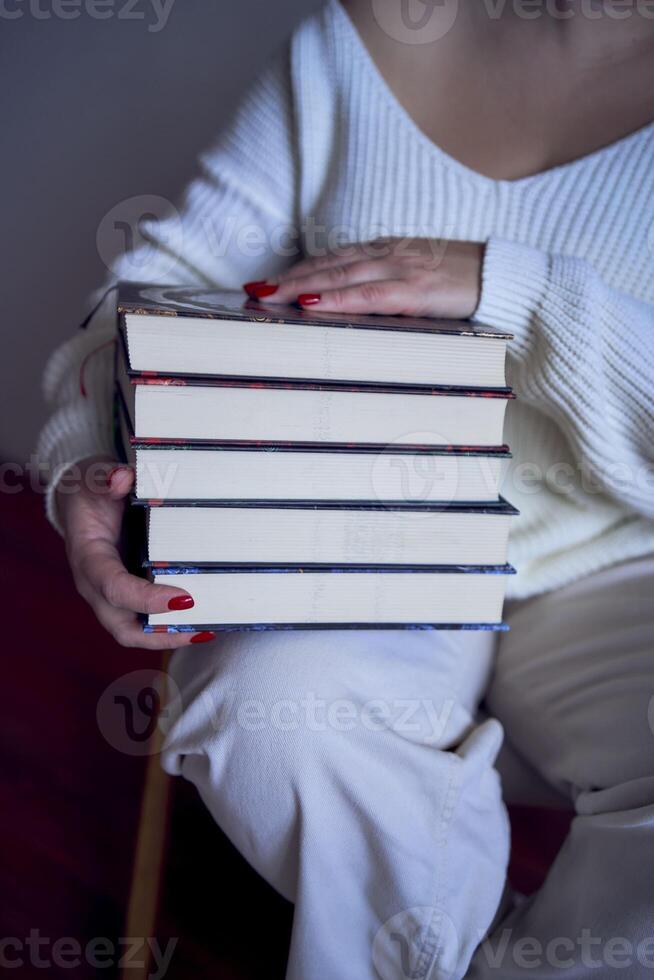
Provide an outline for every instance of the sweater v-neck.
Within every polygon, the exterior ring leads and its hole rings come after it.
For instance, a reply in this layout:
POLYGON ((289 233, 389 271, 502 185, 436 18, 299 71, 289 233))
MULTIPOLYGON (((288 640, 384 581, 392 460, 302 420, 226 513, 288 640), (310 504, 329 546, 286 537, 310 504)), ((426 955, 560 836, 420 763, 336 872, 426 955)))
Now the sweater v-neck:
POLYGON ((457 172, 469 180, 488 187, 519 188, 558 178, 571 172, 593 166, 601 160, 626 147, 631 143, 636 143, 654 134, 654 120, 614 141, 571 160, 534 173, 515 178, 494 178, 468 166, 444 150, 421 129, 409 112, 401 103, 374 60, 360 34, 339 0, 327 0, 336 24, 340 26, 342 35, 352 47, 353 53, 367 74, 372 84, 406 133, 410 138, 453 172, 457 172))

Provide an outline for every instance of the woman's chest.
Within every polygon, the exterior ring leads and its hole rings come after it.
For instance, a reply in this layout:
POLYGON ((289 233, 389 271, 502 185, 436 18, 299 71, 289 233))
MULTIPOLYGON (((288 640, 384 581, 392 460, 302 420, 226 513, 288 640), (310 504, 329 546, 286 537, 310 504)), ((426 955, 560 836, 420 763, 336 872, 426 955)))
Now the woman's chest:
MULTIPOLYGON (((356 0, 345 0, 367 75, 378 94, 399 105, 424 137, 473 171, 496 180, 514 180, 549 170, 589 155, 620 140, 654 121, 654 89, 652 85, 652 60, 654 56, 654 26, 633 11, 614 19, 595 11, 592 20, 569 8, 561 18, 544 9, 529 18, 511 16, 508 10, 498 10, 490 19, 482 4, 469 4, 460 18, 437 6, 402 37, 414 43, 397 43, 401 38, 382 17, 371 15, 370 5, 356 0)), ((394 14, 396 29, 407 18, 394 14)))

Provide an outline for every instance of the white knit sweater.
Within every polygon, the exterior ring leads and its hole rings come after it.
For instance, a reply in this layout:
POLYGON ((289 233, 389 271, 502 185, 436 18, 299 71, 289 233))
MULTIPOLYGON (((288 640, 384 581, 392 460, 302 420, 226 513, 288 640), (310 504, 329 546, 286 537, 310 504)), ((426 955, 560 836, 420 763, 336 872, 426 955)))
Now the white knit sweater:
MULTIPOLYGON (((343 240, 366 240, 385 234, 488 242, 478 320, 515 333, 509 352, 509 379, 519 398, 509 408, 505 437, 514 454, 502 492, 522 510, 511 538, 511 558, 520 572, 511 582, 511 596, 519 598, 557 587, 602 567, 654 550, 654 124, 572 163, 515 181, 486 178, 446 155, 421 132, 388 89, 343 9, 332 0, 324 10, 300 25, 286 50, 259 80, 218 142, 202 159, 202 174, 190 185, 178 217, 148 227, 153 244, 138 256, 123 256, 114 269, 116 277, 171 283, 207 282, 228 288, 271 275, 293 261, 296 252, 289 240, 295 230, 300 250, 343 240)), ((111 319, 101 315, 54 354, 45 372, 45 395, 55 410, 41 435, 38 453, 52 468, 53 484, 64 467, 92 453, 112 452, 110 419, 111 373, 111 319), (83 368, 87 398, 79 395, 80 364, 93 351, 83 368)))

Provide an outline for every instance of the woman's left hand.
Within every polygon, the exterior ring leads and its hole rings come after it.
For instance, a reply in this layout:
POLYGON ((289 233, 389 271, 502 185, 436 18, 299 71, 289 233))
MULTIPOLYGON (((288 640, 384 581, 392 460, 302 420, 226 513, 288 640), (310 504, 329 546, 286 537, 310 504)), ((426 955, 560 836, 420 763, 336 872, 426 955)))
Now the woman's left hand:
POLYGON ((247 283, 244 287, 250 297, 270 303, 298 303, 304 307, 326 312, 423 316, 462 319, 471 317, 479 304, 482 266, 485 246, 479 243, 416 238, 385 238, 344 248, 324 257, 307 259, 295 264, 274 282, 247 283))

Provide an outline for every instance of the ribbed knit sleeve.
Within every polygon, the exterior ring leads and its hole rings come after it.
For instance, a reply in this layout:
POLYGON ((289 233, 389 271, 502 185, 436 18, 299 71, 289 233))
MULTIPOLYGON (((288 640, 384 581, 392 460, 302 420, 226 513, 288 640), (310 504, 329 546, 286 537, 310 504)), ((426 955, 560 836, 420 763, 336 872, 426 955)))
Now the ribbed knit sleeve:
POLYGON ((509 379, 520 399, 553 419, 567 437, 580 464, 609 496, 648 518, 654 515, 654 307, 607 286, 587 261, 546 252, 492 237, 486 249, 481 300, 474 318, 514 333, 509 349, 509 379))
MULTIPOLYGON (((200 158, 201 172, 187 190, 181 207, 165 220, 141 223, 145 245, 117 260, 105 288, 118 279, 167 284, 210 284, 219 288, 238 288, 246 281, 274 275, 296 258, 297 151, 294 144, 293 105, 288 51, 284 52, 256 82, 216 145, 200 158)), ((91 455, 113 455, 112 414, 113 363, 116 335, 115 292, 109 295, 86 329, 79 331, 53 353, 44 374, 44 395, 52 413, 40 435, 36 453, 50 479, 45 506, 50 520, 60 531, 54 504, 54 490, 64 470, 91 455)), ((96 303, 104 289, 93 298, 96 303)))

